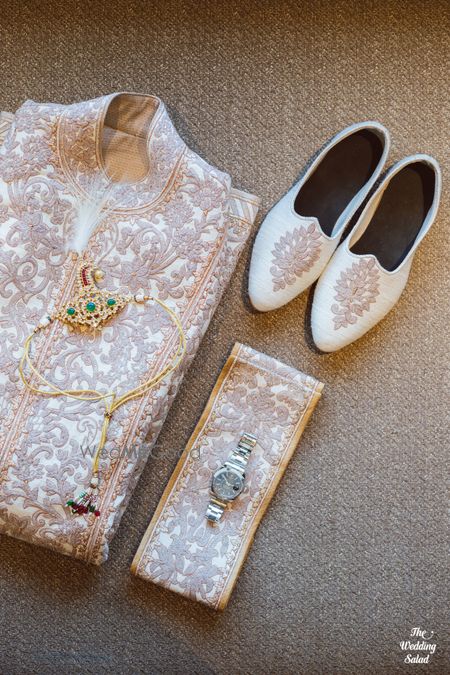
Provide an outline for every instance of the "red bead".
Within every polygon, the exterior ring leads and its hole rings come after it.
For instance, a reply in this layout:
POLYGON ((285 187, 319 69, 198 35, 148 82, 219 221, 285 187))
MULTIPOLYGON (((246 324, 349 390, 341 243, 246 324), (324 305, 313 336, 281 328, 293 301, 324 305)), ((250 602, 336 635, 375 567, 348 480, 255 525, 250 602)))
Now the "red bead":
POLYGON ((100 511, 98 510, 97 509, 94 513, 96 517, 99 517, 100 515, 100 511))

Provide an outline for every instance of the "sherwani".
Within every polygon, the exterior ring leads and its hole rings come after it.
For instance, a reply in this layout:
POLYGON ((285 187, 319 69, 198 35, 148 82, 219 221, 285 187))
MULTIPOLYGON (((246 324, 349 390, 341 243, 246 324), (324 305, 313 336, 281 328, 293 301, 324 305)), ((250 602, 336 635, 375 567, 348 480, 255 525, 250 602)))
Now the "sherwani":
MULTIPOLYGON (((1 116, 0 133, 4 138, 0 153, 0 532, 100 565, 107 557, 110 542, 180 384, 228 282, 256 214, 259 201, 253 196, 233 189, 229 175, 212 167, 186 146, 175 129, 162 102, 155 97, 132 94, 114 94, 74 105, 44 104, 28 101, 13 115, 1 116), (62 397, 49 398, 29 391, 19 379, 18 365, 25 339, 44 316, 64 305, 73 290, 78 264, 67 248, 77 200, 88 198, 92 185, 106 189, 117 176, 127 176, 115 203, 89 239, 89 253, 105 273, 104 288, 132 294, 144 290, 164 301, 180 317, 187 340, 187 352, 181 366, 146 395, 124 405, 114 413, 101 459, 100 517, 73 516, 64 504, 88 484, 105 405, 62 397)), ((129 305, 97 334, 70 331, 58 320, 35 337, 33 359, 41 374, 62 389, 88 388, 123 393, 161 370, 177 342, 178 330, 157 305, 129 305)))

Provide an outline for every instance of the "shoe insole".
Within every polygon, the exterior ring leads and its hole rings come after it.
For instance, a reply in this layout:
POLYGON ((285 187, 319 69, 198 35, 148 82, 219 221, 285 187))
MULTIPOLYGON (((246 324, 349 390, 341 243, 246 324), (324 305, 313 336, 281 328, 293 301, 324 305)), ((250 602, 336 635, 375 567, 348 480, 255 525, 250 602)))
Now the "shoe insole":
POLYGON ((351 247, 351 251, 358 255, 371 254, 376 256, 382 267, 388 271, 396 269, 410 250, 423 224, 426 215, 432 205, 435 189, 435 175, 433 169, 422 162, 417 162, 409 165, 402 169, 392 178, 383 194, 372 218, 367 228, 359 240, 351 247))
POLYGON ((322 229, 326 235, 331 236, 334 227, 339 217, 351 201, 372 175, 382 156, 383 146, 381 139, 376 133, 369 130, 360 130, 343 139, 329 150, 313 173, 302 186, 295 200, 294 209, 300 215, 305 217, 315 216, 318 220, 322 229))

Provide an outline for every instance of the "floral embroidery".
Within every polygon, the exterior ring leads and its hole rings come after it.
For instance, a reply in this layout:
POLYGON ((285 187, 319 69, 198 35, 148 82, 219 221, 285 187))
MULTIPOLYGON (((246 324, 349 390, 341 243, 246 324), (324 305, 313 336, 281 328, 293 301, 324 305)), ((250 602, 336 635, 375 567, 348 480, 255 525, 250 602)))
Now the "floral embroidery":
POLYGON ((312 223, 308 226, 304 225, 286 233, 275 243, 272 253, 273 257, 272 261, 273 265, 270 269, 272 276, 274 291, 281 290, 292 284, 303 274, 311 269, 315 262, 319 259, 321 250, 320 233, 316 228, 316 224, 312 223))
MULTIPOLYGON (((91 459, 88 449, 97 437, 101 420, 101 409, 85 402, 31 396, 22 387, 16 368, 25 338, 44 314, 65 302, 73 281, 73 263, 64 246, 73 211, 74 193, 82 191, 101 170, 95 154, 99 119, 109 96, 95 101, 68 107, 27 102, 16 113, 0 153, 0 181, 3 189, 0 205, 0 309, 3 315, 0 336, 0 435, 0 531, 97 564, 107 558, 108 546, 181 380, 184 371, 190 363, 240 254, 257 209, 239 231, 228 213, 230 178, 214 169, 183 145, 162 106, 149 139, 153 170, 147 178, 135 184, 127 206, 107 216, 90 242, 112 288, 127 288, 135 293, 142 286, 169 302, 184 323, 188 352, 183 369, 158 388, 118 413, 101 461, 108 488, 102 496, 105 514, 93 525, 70 518, 62 504, 85 482, 91 459), (143 447, 138 458, 123 453, 124 446, 143 447)), ((124 389, 139 382, 145 362, 152 373, 158 369, 175 335, 157 308, 145 313, 136 306, 102 332, 102 338, 87 338, 60 325, 36 342, 35 356, 47 377, 63 388, 98 386, 105 389, 124 389)))
POLYGON ((335 315, 333 318, 335 330, 356 323, 357 319, 370 310, 370 305, 374 303, 379 293, 379 272, 376 266, 374 258, 368 259, 364 258, 357 262, 353 263, 351 267, 342 272, 334 287, 335 292, 334 299, 338 301, 338 304, 333 304, 331 310, 335 315))
MULTIPOLYGON (((168 117, 164 104, 156 99, 149 98, 148 103, 152 108, 153 118, 148 139, 148 154, 152 159, 148 174, 144 179, 121 186, 117 186, 114 192, 114 202, 119 205, 115 210, 128 212, 132 209, 149 206, 160 197, 166 187, 170 185, 170 179, 182 156, 187 150, 168 117)), ((112 102, 112 95, 68 106, 61 112, 57 135, 62 167, 67 178, 80 191, 90 192, 92 180, 92 173, 98 169, 99 159, 95 150, 100 145, 99 138, 101 127, 101 113, 107 103, 112 102)), ((108 184, 107 172, 103 171, 95 174, 100 187, 108 184)), ((200 179, 194 169, 192 173, 201 184, 204 176, 200 179)), ((222 174, 215 176, 214 183, 219 179, 222 174)), ((192 153, 191 157, 197 161, 197 156, 192 153)), ((212 167, 206 167, 212 172, 212 167)))
POLYGON ((236 358, 224 379, 205 422, 186 458, 154 527, 140 556, 136 561, 135 572, 142 577, 217 608, 230 583, 230 573, 236 563, 236 554, 244 547, 249 535, 249 527, 270 491, 271 484, 279 476, 293 434, 308 408, 314 407, 317 397, 315 392, 321 388, 316 380, 244 345, 239 345, 236 358), (208 502, 211 474, 220 467, 235 446, 237 430, 251 429, 258 439, 258 443, 251 456, 251 470, 247 471, 245 490, 218 527, 212 528, 206 523, 205 510, 208 502))

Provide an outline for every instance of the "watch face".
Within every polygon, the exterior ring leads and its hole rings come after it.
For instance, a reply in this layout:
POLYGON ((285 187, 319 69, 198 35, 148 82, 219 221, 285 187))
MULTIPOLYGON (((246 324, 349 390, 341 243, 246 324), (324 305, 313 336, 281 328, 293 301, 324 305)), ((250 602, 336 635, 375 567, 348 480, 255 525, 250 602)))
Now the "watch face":
POLYGON ((237 497, 241 493, 244 486, 244 480, 241 474, 229 468, 225 467, 218 470, 214 475, 212 483, 212 488, 215 495, 221 499, 229 501, 237 497))

